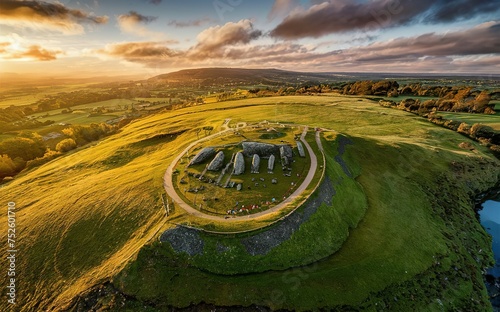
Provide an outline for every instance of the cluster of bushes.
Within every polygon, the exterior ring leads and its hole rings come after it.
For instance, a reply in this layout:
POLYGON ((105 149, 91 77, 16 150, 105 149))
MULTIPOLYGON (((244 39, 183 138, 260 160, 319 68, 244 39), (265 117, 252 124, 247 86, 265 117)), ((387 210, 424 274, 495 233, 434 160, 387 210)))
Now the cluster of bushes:
POLYGON ((345 85, 341 90, 341 93, 347 95, 371 95, 382 96, 397 97, 399 94, 399 86, 398 82, 394 81, 385 80, 383 81, 359 81, 345 85))
POLYGON ((422 102, 412 99, 407 99, 402 101, 397 104, 392 101, 384 101, 383 105, 392 107, 397 106, 401 109, 423 115, 432 111, 440 111, 463 112, 476 113, 495 114, 494 108, 488 104, 496 93, 491 93, 484 90, 483 91, 473 90, 469 87, 425 86, 418 84, 404 86, 400 87, 396 81, 380 81, 376 82, 370 81, 358 81, 358 82, 347 84, 342 88, 341 93, 348 95, 371 95, 393 97, 397 97, 400 95, 407 95, 435 97, 439 99, 432 99, 422 102))
MULTIPOLYGON (((436 101, 432 100, 421 103, 419 100, 410 99, 406 99, 398 103, 393 101, 383 100, 379 101, 380 106, 395 108, 417 114, 426 118, 433 123, 447 128, 462 134, 471 138, 490 148, 490 149, 496 156, 500 158, 500 132, 488 126, 478 123, 472 125, 460 121, 444 119, 442 116, 439 116, 434 112, 444 110, 439 104, 440 100, 436 101)), ((477 111, 468 111, 471 112, 479 112, 477 111)))
POLYGON ((388 107, 395 107, 399 109, 418 114, 422 116, 432 112, 438 111, 461 112, 488 114, 494 114, 496 113, 492 105, 489 105, 490 97, 486 90, 473 97, 468 97, 464 100, 463 93, 459 93, 450 99, 446 98, 435 99, 427 100, 422 102, 417 99, 404 99, 398 103, 388 100, 384 100, 380 101, 380 105, 388 107))
POLYGON ((103 123, 101 124, 92 124, 88 126, 79 126, 81 125, 70 126, 62 130, 64 135, 61 140, 56 144, 55 149, 51 149, 40 135, 36 133, 27 133, 21 137, 17 137, 4 140, 0 142, 0 180, 4 179, 7 177, 12 177, 27 168, 33 168, 49 161, 65 153, 90 142, 98 140, 117 131, 117 127, 103 123))

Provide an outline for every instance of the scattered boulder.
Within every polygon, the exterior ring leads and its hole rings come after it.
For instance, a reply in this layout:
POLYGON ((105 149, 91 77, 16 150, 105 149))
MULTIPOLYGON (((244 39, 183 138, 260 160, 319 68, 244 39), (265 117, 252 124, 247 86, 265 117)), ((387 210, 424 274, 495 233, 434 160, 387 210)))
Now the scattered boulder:
POLYGON ((237 184, 237 191, 241 191, 242 189, 242 184, 240 183, 241 184, 237 184))
POLYGON ((242 152, 238 152, 235 157, 234 167, 233 174, 236 175, 240 175, 244 173, 245 169, 245 162, 244 157, 242 152))
POLYGON ((208 147, 204 148, 192 159, 188 166, 199 164, 204 162, 215 155, 216 151, 215 150, 213 147, 208 147))
POLYGON ((252 160, 252 164, 251 173, 259 173, 260 165, 260 159, 259 155, 255 154, 254 153, 252 160))
POLYGON ((297 142, 297 146, 299 155, 300 157, 304 157, 306 156, 305 153, 304 148, 301 142, 297 142))
POLYGON ((272 180, 272 184, 277 184, 278 182, 279 181, 275 178, 273 179, 272 180))
POLYGON ((210 171, 220 171, 224 164, 224 153, 221 151, 217 153, 217 154, 208 166, 207 170, 210 171))
POLYGON ((275 160, 275 156, 273 155, 271 155, 268 160, 268 171, 273 171, 274 167, 275 160))

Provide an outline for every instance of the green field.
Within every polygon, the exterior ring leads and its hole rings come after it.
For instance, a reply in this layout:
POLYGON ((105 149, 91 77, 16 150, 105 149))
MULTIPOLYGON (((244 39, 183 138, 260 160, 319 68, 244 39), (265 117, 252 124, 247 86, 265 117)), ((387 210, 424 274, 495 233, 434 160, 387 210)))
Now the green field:
POLYGON ((42 122, 49 120, 53 121, 56 123, 72 124, 85 125, 96 123, 106 122, 107 120, 114 119, 120 116, 117 114, 110 114, 93 116, 89 116, 89 113, 81 111, 76 111, 76 112, 65 114, 52 115, 47 117, 37 119, 42 122))
POLYGON ((367 96, 367 98, 380 99, 388 100, 390 101, 399 102, 408 99, 413 99, 421 101, 419 102, 424 102, 428 100, 433 100, 438 99, 438 97, 422 96, 402 95, 401 95, 397 97, 383 97, 371 96, 367 96))
POLYGON ((478 123, 490 126, 491 127, 496 130, 500 130, 500 112, 495 115, 476 114, 462 113, 456 113, 440 112, 438 115, 443 117, 444 119, 451 120, 455 120, 467 123, 471 125, 478 123))
MULTIPOLYGON (((91 84, 87 83, 87 84, 58 85, 43 86, 35 88, 20 89, 18 88, 0 91, 0 108, 4 108, 12 105, 16 106, 33 104, 49 95, 54 95, 58 93, 65 92, 70 92, 87 88, 91 84)), ((99 90, 94 88, 93 88, 93 90, 99 90)))
MULTIPOLYGON (((20 237, 17 248, 23 252, 16 265, 23 281, 18 287, 19 311, 51 310, 69 304, 72 298, 100 282, 112 279, 114 287, 128 296, 125 306, 113 305, 110 295, 99 302, 115 310, 161 310, 170 305, 183 307, 202 302, 223 306, 258 304, 278 309, 315 310, 319 308, 345 310, 491 310, 482 281, 481 269, 492 261, 490 240, 478 222, 470 205, 469 194, 486 190, 499 180, 500 164, 484 147, 450 130, 434 125, 415 115, 381 107, 369 99, 333 96, 296 96, 230 101, 185 108, 146 117, 127 125, 120 133, 24 173, 1 188, 6 195, 2 205, 6 206, 8 201, 16 201, 20 237), (163 192, 163 173, 174 157, 196 139, 196 128, 212 125, 217 132, 226 118, 251 123, 266 119, 324 128, 323 144, 326 152, 327 173, 336 191, 331 205, 325 204, 287 241, 258 261, 245 253, 236 237, 204 237, 208 251, 200 257, 175 254, 169 246, 156 242, 160 232, 178 223, 194 220, 177 206, 167 219, 159 197, 163 192), (349 137, 354 144, 348 145, 343 158, 355 178, 348 177, 334 158, 338 153, 339 133, 349 137), (218 255, 215 248, 218 241, 235 247, 227 254, 218 255), (457 146, 465 140, 476 147, 475 151, 463 150, 457 146), (233 257, 226 273, 222 264, 226 256, 233 257), (463 169, 453 169, 452 164, 461 164, 463 169), (230 276, 230 272, 247 273, 230 276)), ((6 310, 6 301, 1 301, 0 309, 6 310)), ((0 250, 6 255, 5 243, 0 250)), ((6 274, 0 281, 6 285, 6 274)), ((8 222, 3 214, 0 222, 8 222)))

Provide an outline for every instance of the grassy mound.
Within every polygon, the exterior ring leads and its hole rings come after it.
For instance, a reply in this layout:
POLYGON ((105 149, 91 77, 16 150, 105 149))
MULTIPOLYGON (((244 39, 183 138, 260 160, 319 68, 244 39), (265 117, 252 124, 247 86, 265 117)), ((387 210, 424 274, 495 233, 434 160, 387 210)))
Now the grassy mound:
MULTIPOLYGON (((85 149, 81 149, 21 175, 2 187, 3 205, 15 200, 17 208, 18 249, 22 255, 15 264, 20 278, 17 309, 25 311, 38 311, 62 306, 78 294, 96 284, 120 274, 114 283, 122 292, 150 302, 134 301, 128 296, 130 308, 147 305, 157 309, 170 305, 187 306, 201 301, 226 306, 247 306, 254 304, 298 310, 347 306, 376 309, 381 306, 414 307, 418 309, 440 308, 473 307, 467 310, 482 310, 488 307, 479 269, 491 261, 489 241, 470 208, 469 195, 485 189, 498 181, 500 164, 482 146, 472 141, 476 151, 464 151, 457 146, 465 140, 461 135, 434 125, 407 113, 383 108, 368 100, 337 96, 257 98, 256 99, 210 104, 151 116, 128 125, 122 132, 85 149), (148 245, 136 256, 141 247, 171 225, 165 222, 190 223, 193 218, 178 209, 166 220, 159 196, 164 191, 162 177, 167 166, 177 154, 196 138, 195 128, 209 126, 218 132, 226 118, 232 118, 232 123, 260 121, 275 115, 278 121, 322 127, 347 134, 353 141, 342 158, 359 174, 356 180, 366 197, 368 205, 365 216, 336 253, 310 265, 285 270, 230 276, 205 272, 193 266, 210 260, 195 262, 184 255, 173 254, 156 243, 148 245), (137 256, 126 269, 122 268, 137 256), (119 152, 120 159, 113 158, 119 152)), ((341 228, 333 228, 327 220, 315 220, 314 215, 301 227, 302 237, 291 238, 305 249, 314 243, 325 248, 317 253, 304 250, 306 264, 336 250, 336 242, 316 237, 317 229, 306 230, 309 223, 318 222, 328 238, 345 233, 341 228)), ((339 201, 344 197, 342 219, 349 225, 355 224, 355 210, 350 210, 352 198, 349 192, 341 193, 342 186, 350 181, 329 157, 329 173, 337 193, 332 200, 339 201), (336 173, 345 178, 337 186, 336 173)), ((281 245, 284 267, 301 263, 290 254, 297 251, 296 244, 281 245)), ((335 146, 325 142, 330 157, 335 157, 335 146)), ((335 214, 325 204, 317 212, 335 214)), ((7 310, 6 301, 1 301, 0 310, 7 310)), ((6 224, 6 215, 0 217, 0 223, 6 224)), ((0 250, 4 255, 6 246, 2 243, 0 250)), ((5 274, 0 282, 6 285, 5 274)))

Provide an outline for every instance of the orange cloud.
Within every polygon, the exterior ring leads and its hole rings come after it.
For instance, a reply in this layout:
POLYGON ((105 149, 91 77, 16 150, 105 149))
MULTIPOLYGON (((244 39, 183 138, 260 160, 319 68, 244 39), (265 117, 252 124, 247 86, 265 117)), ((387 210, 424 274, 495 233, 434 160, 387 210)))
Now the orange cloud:
POLYGON ((108 20, 108 16, 95 16, 84 11, 71 9, 59 3, 50 3, 39 1, 25 1, 3 0, 0 3, 0 24, 24 28, 38 29, 38 28, 61 32, 67 34, 76 34, 85 32, 82 24, 105 24, 108 20))
POLYGON ((262 36, 262 32, 259 30, 255 30, 251 21, 247 19, 245 19, 238 22, 229 22, 222 26, 216 26, 206 29, 199 34, 197 38, 199 43, 188 51, 188 56, 194 59, 204 59, 214 57, 222 57, 226 47, 235 45, 246 44, 262 36))
POLYGON ((146 27, 140 24, 148 24, 156 20, 158 17, 149 16, 145 16, 138 13, 134 11, 131 11, 127 14, 119 15, 117 19, 120 29, 124 32, 144 37, 155 37, 159 38, 163 36, 163 34, 150 31, 146 27))
MULTIPOLYGON (((49 61, 57 59, 57 55, 64 53, 59 50, 49 50, 41 48, 39 45, 30 45, 26 50, 22 51, 14 51, 6 55, 5 59, 21 59, 28 58, 37 60, 42 61, 49 61)), ((4 50, 0 53, 8 52, 4 50)))
POLYGON ((6 49, 4 49, 12 44, 9 42, 0 42, 0 53, 5 53, 6 51, 6 49))

